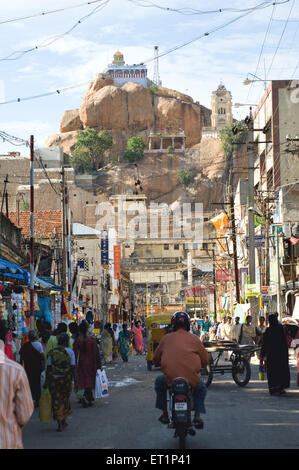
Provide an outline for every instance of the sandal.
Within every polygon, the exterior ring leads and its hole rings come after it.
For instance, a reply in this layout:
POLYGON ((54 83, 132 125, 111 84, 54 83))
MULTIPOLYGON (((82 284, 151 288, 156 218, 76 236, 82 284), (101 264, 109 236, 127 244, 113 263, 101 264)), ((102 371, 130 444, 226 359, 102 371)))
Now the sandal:
POLYGON ((169 418, 164 416, 165 415, 161 415, 158 420, 163 424, 169 424, 169 418))
POLYGON ((194 417, 193 423, 196 429, 203 429, 204 425, 204 423, 201 419, 195 418, 194 417))

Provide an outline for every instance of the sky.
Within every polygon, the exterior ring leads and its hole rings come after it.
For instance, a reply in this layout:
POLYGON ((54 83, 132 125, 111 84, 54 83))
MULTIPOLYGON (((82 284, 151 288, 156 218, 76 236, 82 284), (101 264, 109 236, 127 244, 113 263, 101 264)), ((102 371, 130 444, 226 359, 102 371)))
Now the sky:
MULTIPOLYGON (((249 73, 266 80, 299 78, 299 2, 295 0, 277 0, 286 3, 273 5, 271 1, 251 0, 244 2, 233 0, 136 0, 101 0, 88 3, 87 0, 10 0, 1 2, 0 23, 0 130, 26 140, 33 134, 39 147, 43 146, 47 137, 58 132, 61 118, 65 110, 79 108, 89 82, 111 62, 114 53, 118 48, 123 54, 127 64, 147 63, 149 79, 154 77, 154 46, 158 45, 161 54, 194 39, 200 38, 159 59, 160 76, 163 86, 185 93, 206 107, 211 108, 211 93, 216 90, 221 80, 232 95, 234 103, 257 104, 263 95, 264 82, 260 81, 246 87, 243 82, 249 73), (77 87, 65 92, 32 100, 21 99, 73 86, 77 87), (263 3, 269 7, 255 10, 239 19, 246 11, 228 11, 224 9, 243 9, 252 8, 263 3), (67 10, 28 18, 23 18, 63 8, 67 10), (1 104, 20 98, 20 102, 1 104)), ((12 151, 19 151, 26 157, 29 149, 24 146, 18 147, 0 141, 0 154, 12 151)), ((248 112, 248 105, 233 109, 234 119, 244 118, 248 112)))

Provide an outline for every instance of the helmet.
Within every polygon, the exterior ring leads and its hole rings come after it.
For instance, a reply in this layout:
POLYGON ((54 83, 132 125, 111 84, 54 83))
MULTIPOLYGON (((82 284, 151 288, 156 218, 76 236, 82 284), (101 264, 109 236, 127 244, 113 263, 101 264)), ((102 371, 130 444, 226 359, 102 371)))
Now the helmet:
POLYGON ((190 318, 188 314, 186 312, 182 311, 177 311, 172 317, 171 321, 171 325, 175 331, 180 327, 184 327, 188 332, 190 329, 190 318))

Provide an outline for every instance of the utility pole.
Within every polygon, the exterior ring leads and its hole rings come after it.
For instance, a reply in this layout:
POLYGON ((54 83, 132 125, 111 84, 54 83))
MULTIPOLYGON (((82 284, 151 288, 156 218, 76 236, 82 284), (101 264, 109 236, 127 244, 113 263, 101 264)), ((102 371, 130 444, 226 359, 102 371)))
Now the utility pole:
POLYGON ((4 190, 2 196, 1 208, 0 225, 0 254, 1 256, 1 252, 2 232, 2 224, 3 210, 4 198, 6 191, 6 186, 8 182, 8 173, 4 181, 4 190))
MULTIPOLYGON (((254 208, 255 203, 254 196, 254 155, 253 132, 253 128, 252 109, 250 106, 250 115, 247 123, 249 131, 248 134, 248 182, 249 196, 248 207, 254 208)), ((256 279, 255 266, 255 238, 254 211, 252 210, 248 212, 249 234, 249 269, 250 283, 254 284, 256 279)))
MULTIPOLYGON (((248 196, 248 208, 254 209, 255 206, 254 189, 254 124, 252 114, 252 109, 250 106, 250 113, 249 118, 245 118, 245 122, 248 127, 248 196)), ((256 280, 255 261, 255 217, 254 210, 250 210, 248 213, 248 240, 249 262, 249 270, 250 284, 255 284, 256 280)), ((258 309, 258 302, 256 297, 251 297, 250 301, 251 307, 252 326, 257 327, 258 309)))
POLYGON ((65 291, 66 289, 66 220, 65 199, 65 175, 64 168, 62 165, 61 173, 62 177, 61 186, 61 193, 62 215, 62 267, 62 286, 65 291))
POLYGON ((216 281, 215 264, 215 251, 213 247, 212 251, 213 255, 213 275, 214 293, 214 312, 215 314, 214 321, 216 324, 217 318, 217 307, 216 290, 216 281))
POLYGON ((279 227, 277 224, 276 229, 276 254, 277 274, 277 312, 279 316, 280 321, 281 319, 281 302, 280 295, 281 291, 280 272, 280 268, 279 249, 279 227))
POLYGON ((30 328, 33 329, 34 327, 34 137, 32 134, 30 137, 30 328))

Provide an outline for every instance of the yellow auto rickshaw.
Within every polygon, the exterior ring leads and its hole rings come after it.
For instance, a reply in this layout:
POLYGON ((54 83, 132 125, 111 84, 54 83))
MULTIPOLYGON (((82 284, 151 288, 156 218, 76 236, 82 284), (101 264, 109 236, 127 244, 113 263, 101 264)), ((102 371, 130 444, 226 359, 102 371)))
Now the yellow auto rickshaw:
POLYGON ((153 362, 154 352, 160 341, 163 336, 167 333, 167 329, 169 328, 173 314, 171 313, 161 313, 159 314, 153 314, 147 317, 145 322, 146 326, 147 344, 147 368, 149 371, 152 370, 152 366, 153 362))

